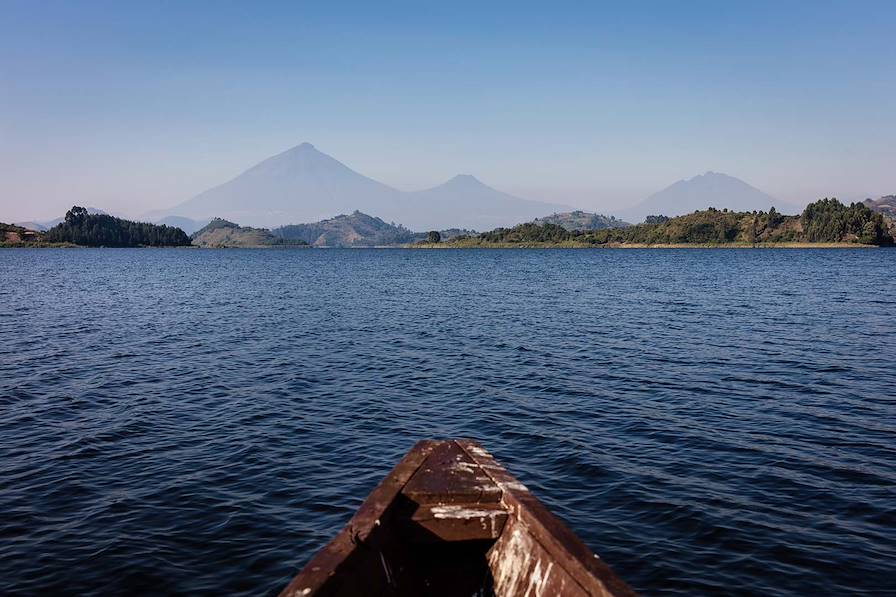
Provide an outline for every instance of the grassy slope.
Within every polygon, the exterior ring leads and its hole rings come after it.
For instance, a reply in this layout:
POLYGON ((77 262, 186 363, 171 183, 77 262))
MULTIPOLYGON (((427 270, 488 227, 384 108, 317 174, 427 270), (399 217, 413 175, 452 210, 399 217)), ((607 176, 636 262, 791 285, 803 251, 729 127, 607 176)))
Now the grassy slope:
POLYGON ((191 236, 192 245, 207 248, 263 248, 286 247, 299 247, 308 246, 299 241, 289 241, 276 236, 266 229, 247 227, 242 227, 232 222, 217 218, 191 236))

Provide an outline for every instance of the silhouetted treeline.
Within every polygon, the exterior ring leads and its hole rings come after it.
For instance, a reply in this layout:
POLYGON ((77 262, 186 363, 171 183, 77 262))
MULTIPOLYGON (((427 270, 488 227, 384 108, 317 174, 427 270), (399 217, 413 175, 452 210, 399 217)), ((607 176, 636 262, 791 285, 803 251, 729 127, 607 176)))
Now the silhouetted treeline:
POLYGON ((130 247, 151 246, 155 247, 174 246, 190 246, 190 238, 179 228, 125 220, 104 214, 89 214, 86 208, 75 206, 66 213, 65 220, 45 233, 45 241, 50 242, 66 242, 86 246, 119 247, 130 247))
POLYGON ((891 245, 895 241, 888 231, 888 223, 882 214, 878 214, 859 202, 846 206, 835 199, 826 198, 808 205, 801 216, 786 216, 779 213, 772 207, 769 211, 737 212, 712 208, 677 217, 652 216, 644 223, 632 227, 585 231, 569 231, 552 224, 539 225, 534 223, 521 224, 512 228, 501 228, 479 235, 478 240, 484 243, 558 243, 569 242, 599 245, 613 243, 648 244, 694 244, 820 242, 850 242, 875 245, 891 245))

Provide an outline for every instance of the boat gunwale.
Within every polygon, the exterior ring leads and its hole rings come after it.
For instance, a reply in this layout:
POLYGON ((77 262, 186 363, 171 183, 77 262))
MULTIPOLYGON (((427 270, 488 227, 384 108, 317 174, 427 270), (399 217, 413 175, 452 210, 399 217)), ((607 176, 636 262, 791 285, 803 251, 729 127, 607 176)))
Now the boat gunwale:
POLYGON ((521 483, 486 450, 473 440, 456 440, 458 444, 503 491, 501 501, 509 510, 509 517, 526 526, 531 537, 540 544, 545 551, 557 560, 563 568, 580 586, 583 591, 590 595, 603 595, 615 597, 633 597, 637 594, 602 560, 593 552, 525 486, 521 483), (579 566, 568 566, 569 559, 579 566))
POLYGON ((327 545, 317 552, 281 592, 280 597, 312 595, 322 588, 337 572, 339 567, 345 563, 358 544, 363 544, 381 524, 381 520, 395 504, 397 498, 406 484, 427 459, 438 442, 433 440, 420 440, 413 447, 379 483, 371 492, 348 522, 327 545))

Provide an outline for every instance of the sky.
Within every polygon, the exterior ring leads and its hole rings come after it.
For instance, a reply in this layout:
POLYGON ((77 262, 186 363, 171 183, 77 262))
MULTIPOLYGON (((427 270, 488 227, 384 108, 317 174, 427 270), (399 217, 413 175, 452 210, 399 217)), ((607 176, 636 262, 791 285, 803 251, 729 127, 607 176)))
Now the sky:
POLYGON ((429 188, 463 172, 513 194, 604 212, 632 204, 671 183, 711 170, 736 176, 780 199, 801 204, 826 195, 851 200, 896 193, 896 2, 757 1, 753 2, 311 2, 68 1, 0 0, 0 222, 59 217, 73 204, 94 206, 129 217, 172 206, 231 178, 263 159, 306 141, 369 177, 405 190, 429 188))

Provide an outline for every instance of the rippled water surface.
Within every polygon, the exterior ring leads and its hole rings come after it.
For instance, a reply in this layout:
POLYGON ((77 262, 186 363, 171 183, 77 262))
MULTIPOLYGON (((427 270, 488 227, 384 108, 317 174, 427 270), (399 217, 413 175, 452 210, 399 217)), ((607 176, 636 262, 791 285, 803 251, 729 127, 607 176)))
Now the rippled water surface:
POLYGON ((428 251, 388 250, 205 251, 199 250, 0 250, 0 593, 274 593, 342 526, 369 491, 417 439, 465 436, 478 439, 636 589, 648 595, 893 593, 896 589, 896 250, 732 250, 428 251))

